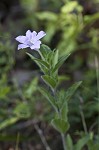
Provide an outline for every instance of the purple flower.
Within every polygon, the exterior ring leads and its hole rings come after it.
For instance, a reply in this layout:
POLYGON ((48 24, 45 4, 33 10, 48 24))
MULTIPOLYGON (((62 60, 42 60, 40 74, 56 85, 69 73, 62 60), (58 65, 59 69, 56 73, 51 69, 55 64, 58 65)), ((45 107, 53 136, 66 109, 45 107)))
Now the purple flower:
POLYGON ((32 33, 29 29, 26 33, 26 36, 19 36, 15 38, 17 41, 21 43, 21 44, 18 45, 18 50, 21 49, 29 47, 32 49, 37 50, 39 50, 41 42, 40 39, 46 35, 47 34, 43 31, 40 31, 37 35, 37 32, 33 31, 32 33))

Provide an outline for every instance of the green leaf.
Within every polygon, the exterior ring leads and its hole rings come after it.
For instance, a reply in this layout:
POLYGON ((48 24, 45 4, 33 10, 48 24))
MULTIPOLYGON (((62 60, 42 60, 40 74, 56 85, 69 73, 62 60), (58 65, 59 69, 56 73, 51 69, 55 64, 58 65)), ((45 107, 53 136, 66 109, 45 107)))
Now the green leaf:
POLYGON ((54 52, 55 51, 50 51, 52 52, 49 52, 47 56, 47 60, 50 65, 50 68, 53 64, 54 52))
POLYGON ((66 138, 66 142, 67 148, 69 150, 73 150, 73 142, 70 135, 68 134, 66 138))
POLYGON ((36 13, 36 15, 40 20, 44 20, 55 21, 57 20, 57 15, 56 14, 49 11, 47 11, 45 12, 40 13, 42 12, 39 13, 36 13))
POLYGON ((64 13, 67 14, 75 10, 75 9, 79 11, 80 13, 82 10, 82 6, 79 5, 77 1, 72 1, 68 3, 65 3, 67 4, 63 6, 61 10, 63 14, 64 13))
POLYGON ((85 15, 84 18, 84 23, 87 24, 93 23, 97 20, 99 19, 99 13, 96 13, 92 15, 85 15))
POLYGON ((58 85, 62 84, 60 83, 67 81, 65 80, 70 80, 70 79, 69 75, 58 75, 58 85))
POLYGON ((61 109, 61 118, 67 122, 68 118, 67 116, 68 112, 68 107, 67 100, 63 105, 63 107, 61 109))
POLYGON ((57 83, 52 77, 47 75, 43 75, 42 78, 46 84, 52 88, 53 89, 56 87, 57 83))
POLYGON ((57 21, 53 21, 51 22, 47 22, 46 27, 46 32, 47 34, 45 39, 43 40, 47 43, 50 43, 52 39, 57 31, 56 24, 57 26, 57 21))
POLYGON ((7 95, 10 91, 10 87, 4 86, 6 87, 2 87, 0 90, 0 99, 6 98, 7 95))
POLYGON ((61 133, 65 133, 69 128, 69 123, 62 119, 57 118, 59 119, 53 119, 51 122, 51 123, 55 129, 61 133))
POLYGON ((77 144, 74 146, 74 150, 82 150, 82 149, 87 143, 90 139, 90 136, 88 135, 82 138, 83 139, 78 140, 77 144))
POLYGON ((27 98, 32 98, 33 93, 37 90, 38 78, 36 76, 31 82, 25 91, 25 93, 24 93, 27 98))
POLYGON ((87 144, 89 150, 98 150, 99 148, 99 136, 95 137, 95 141, 94 139, 94 136, 92 131, 90 134, 90 139, 87 144))
POLYGON ((29 118, 31 115, 29 104, 25 103, 19 103, 16 107, 14 111, 14 114, 18 115, 17 116, 17 117, 22 118, 29 118))
POLYGON ((66 101, 69 101, 71 97, 72 97, 79 86, 81 85, 82 81, 80 81, 76 83, 71 86, 66 92, 65 97, 66 101))
POLYGON ((5 120, 1 123, 0 124, 0 130, 1 130, 7 127, 8 126, 13 124, 17 122, 19 119, 18 117, 11 117, 13 118, 9 118, 5 120))
POLYGON ((53 66, 55 66, 58 62, 58 58, 59 54, 58 50, 56 50, 53 55, 54 55, 53 62, 53 66))
POLYGON ((37 65, 41 65, 47 68, 48 69, 49 68, 49 64, 47 62, 36 58, 32 55, 28 53, 26 54, 29 56, 31 56, 29 57, 37 63, 37 65))
POLYGON ((7 84, 7 77, 4 75, 2 75, 0 79, 0 100, 1 100, 7 97, 7 95, 10 91, 11 90, 9 86, 7 84))
POLYGON ((55 110, 56 112, 57 110, 56 102, 54 98, 46 89, 42 88, 39 89, 42 94, 51 104, 55 110))
POLYGON ((59 83, 62 83, 60 82, 65 81, 70 80, 70 79, 69 75, 59 75, 58 78, 59 83))
POLYGON ((40 48, 40 51, 43 57, 42 59, 45 60, 47 60, 47 57, 50 52, 52 52, 52 50, 46 45, 42 44, 40 48))
POLYGON ((71 54, 67 55, 66 53, 66 55, 61 57, 58 61, 58 62, 55 66, 52 71, 53 73, 59 69, 64 62, 70 55, 71 54))

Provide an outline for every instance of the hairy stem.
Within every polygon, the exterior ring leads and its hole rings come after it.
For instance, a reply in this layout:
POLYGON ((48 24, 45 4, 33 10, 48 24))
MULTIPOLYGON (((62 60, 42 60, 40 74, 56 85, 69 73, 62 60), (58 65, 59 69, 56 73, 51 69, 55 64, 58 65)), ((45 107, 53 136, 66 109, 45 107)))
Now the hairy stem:
MULTIPOLYGON (((61 136, 63 147, 64 150, 67 150, 66 146, 65 135, 64 133, 60 133, 61 135, 61 136)), ((55 89, 53 90, 52 91, 54 96, 57 101, 56 94, 56 89, 55 89)), ((61 117, 60 110, 58 106, 57 107, 57 111, 60 117, 61 117)))
POLYGON ((63 146, 64 150, 67 150, 65 138, 65 136, 62 132, 61 135, 63 146))

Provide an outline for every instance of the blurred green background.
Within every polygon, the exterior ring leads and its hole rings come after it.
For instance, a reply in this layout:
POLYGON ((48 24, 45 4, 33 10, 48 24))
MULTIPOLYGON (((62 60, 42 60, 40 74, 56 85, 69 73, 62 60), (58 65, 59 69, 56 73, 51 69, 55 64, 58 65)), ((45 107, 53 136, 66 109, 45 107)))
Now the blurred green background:
MULTIPOLYGON (((19 35, 24 35, 28 29, 37 31, 44 30, 47 34, 45 38, 43 39, 43 43, 51 47, 51 49, 58 48, 60 55, 65 55, 66 52, 71 53, 71 55, 64 65, 60 68, 59 72, 60 78, 59 89, 66 89, 73 83, 77 81, 82 80, 83 82, 81 87, 77 91, 75 95, 72 99, 69 104, 69 119, 71 126, 69 132, 72 138, 74 143, 82 136, 84 131, 82 121, 82 110, 86 121, 87 127, 88 132, 93 132, 94 136, 94 140, 96 143, 99 139, 98 130, 99 99, 98 95, 99 85, 99 11, 99 1, 97 0, 36 0, 0 0, 0 150, 18 150, 17 146, 21 150, 43 150, 45 149, 42 143, 38 134, 38 131, 34 124, 36 124, 42 131, 49 144, 53 150, 62 150, 61 142, 59 134, 55 131, 50 124, 51 117, 53 113, 49 103, 45 99, 39 92, 38 89, 42 84, 42 81, 40 77, 41 73, 35 63, 31 61, 29 57, 26 54, 27 51, 34 55, 37 55, 36 52, 26 49, 18 51, 17 48, 17 43, 14 38, 19 35)), ((86 146, 81 150, 87 150, 86 146)), ((97 149, 91 149, 94 150, 99 150, 97 149)))

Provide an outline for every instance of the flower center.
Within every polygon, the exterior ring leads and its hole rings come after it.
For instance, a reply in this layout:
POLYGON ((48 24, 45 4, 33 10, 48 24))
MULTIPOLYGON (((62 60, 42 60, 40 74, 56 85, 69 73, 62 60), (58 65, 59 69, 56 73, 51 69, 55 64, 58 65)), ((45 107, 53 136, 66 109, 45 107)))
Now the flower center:
POLYGON ((34 44, 34 42, 31 38, 30 43, 34 44))

